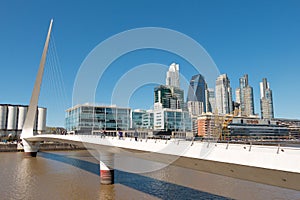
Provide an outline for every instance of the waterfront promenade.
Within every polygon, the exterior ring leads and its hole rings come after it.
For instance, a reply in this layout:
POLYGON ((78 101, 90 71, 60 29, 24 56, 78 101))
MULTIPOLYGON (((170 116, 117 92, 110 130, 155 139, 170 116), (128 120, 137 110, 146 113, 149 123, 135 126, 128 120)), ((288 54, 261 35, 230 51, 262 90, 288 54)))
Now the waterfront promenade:
MULTIPOLYGON (((47 151, 64 150, 75 150, 86 149, 75 145, 63 143, 56 143, 50 142, 48 143, 44 143, 40 144, 39 149, 39 151, 47 151)), ((23 146, 19 143, 15 142, 11 143, 9 142, 6 143, 2 142, 1 144, 0 142, 0 152, 13 152, 24 151, 23 146)))

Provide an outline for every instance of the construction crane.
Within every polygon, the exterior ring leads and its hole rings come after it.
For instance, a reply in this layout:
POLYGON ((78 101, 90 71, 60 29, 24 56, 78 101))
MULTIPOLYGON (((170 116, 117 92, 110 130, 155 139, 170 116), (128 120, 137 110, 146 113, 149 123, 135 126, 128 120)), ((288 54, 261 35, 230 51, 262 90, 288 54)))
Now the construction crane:
POLYGON ((239 115, 239 109, 237 108, 236 107, 234 111, 233 112, 233 113, 225 115, 224 120, 222 126, 222 133, 220 135, 220 140, 225 140, 228 136, 229 138, 230 133, 228 127, 228 125, 232 122, 233 118, 239 115))

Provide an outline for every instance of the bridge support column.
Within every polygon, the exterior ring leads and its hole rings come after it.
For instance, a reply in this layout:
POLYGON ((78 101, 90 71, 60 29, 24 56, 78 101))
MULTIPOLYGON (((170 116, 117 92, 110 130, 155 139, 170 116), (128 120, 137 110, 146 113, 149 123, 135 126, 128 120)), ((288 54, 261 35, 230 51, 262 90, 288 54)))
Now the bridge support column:
POLYGON ((101 153, 100 156, 100 183, 105 185, 114 184, 114 155, 111 153, 101 153))
POLYGON ((41 143, 37 142, 29 142, 24 139, 22 139, 22 141, 24 149, 24 156, 27 157, 36 157, 39 147, 39 144, 41 143))

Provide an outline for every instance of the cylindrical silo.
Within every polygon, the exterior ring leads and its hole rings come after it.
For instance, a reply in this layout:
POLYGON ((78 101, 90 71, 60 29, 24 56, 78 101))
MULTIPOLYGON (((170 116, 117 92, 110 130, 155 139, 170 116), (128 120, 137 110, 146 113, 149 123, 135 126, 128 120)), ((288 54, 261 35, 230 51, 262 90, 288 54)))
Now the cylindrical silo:
POLYGON ((37 127, 38 133, 41 133, 45 131, 46 129, 46 110, 47 112, 46 108, 38 108, 38 114, 37 127))
POLYGON ((25 120, 27 113, 27 107, 23 106, 19 106, 18 109, 18 121, 17 128, 18 130, 22 130, 25 120))
POLYGON ((6 125, 7 113, 7 106, 5 105, 0 105, 0 130, 2 130, 6 129, 6 125))
POLYGON ((16 130, 17 126, 16 128, 17 123, 16 125, 17 121, 17 106, 8 106, 8 110, 7 125, 7 130, 16 130))

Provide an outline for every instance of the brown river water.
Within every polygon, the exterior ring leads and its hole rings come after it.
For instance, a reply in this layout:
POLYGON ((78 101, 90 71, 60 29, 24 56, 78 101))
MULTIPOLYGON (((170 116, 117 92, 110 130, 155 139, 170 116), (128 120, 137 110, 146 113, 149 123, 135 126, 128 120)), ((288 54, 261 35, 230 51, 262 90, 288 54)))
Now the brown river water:
POLYGON ((0 153, 0 199, 6 200, 15 199, 41 200, 65 199, 67 200, 74 199, 178 199, 279 199, 300 200, 300 191, 297 191, 265 185, 197 171, 182 168, 174 166, 168 166, 156 171, 145 173, 132 173, 119 170, 115 170, 115 185, 100 185, 99 172, 99 161, 92 156, 88 151, 53 151, 51 152, 39 152, 37 158, 23 158, 23 153, 0 153))

